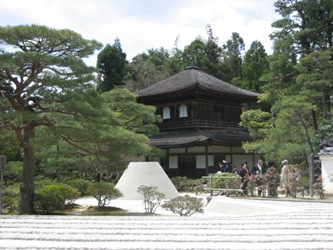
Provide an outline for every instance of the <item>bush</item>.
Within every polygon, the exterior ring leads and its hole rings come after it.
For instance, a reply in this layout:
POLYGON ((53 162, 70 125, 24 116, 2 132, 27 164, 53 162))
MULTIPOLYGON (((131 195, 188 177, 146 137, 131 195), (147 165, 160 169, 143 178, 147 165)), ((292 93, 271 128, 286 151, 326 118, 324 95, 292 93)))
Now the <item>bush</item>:
POLYGON ((168 201, 164 203, 161 207, 169 211, 171 211, 175 214, 179 214, 180 216, 184 216, 188 217, 194 214, 195 213, 204 213, 204 204, 202 199, 200 198, 192 197, 188 195, 184 195, 186 196, 179 196, 168 201))
POLYGON ((53 210, 63 209, 67 206, 73 206, 75 201, 80 195, 79 191, 75 188, 66 184, 60 183, 55 183, 51 184, 43 185, 36 190, 35 201, 36 209, 41 211, 45 213, 48 213, 53 210))
POLYGON ((8 210, 9 212, 13 212, 17 211, 20 198, 20 184, 16 183, 7 187, 4 187, 3 192, 2 203, 3 201, 3 208, 9 209, 8 210))
POLYGON ((8 212, 12 212, 16 211, 18 207, 17 208, 18 204, 17 199, 14 198, 9 196, 3 196, 2 199, 2 208, 7 210, 8 212))
POLYGON ((114 184, 105 182, 95 182, 97 183, 92 183, 88 186, 87 193, 97 199, 98 203, 98 207, 104 207, 109 204, 112 199, 115 199, 123 196, 121 192, 117 189, 115 188, 114 184))
POLYGON ((161 203, 162 199, 164 199, 165 195, 157 190, 157 188, 155 187, 140 185, 142 186, 138 187, 138 193, 142 194, 144 199, 144 205, 146 213, 155 213, 156 210, 161 203))
POLYGON ((174 177, 172 177, 171 180, 174 185, 179 192, 184 191, 193 191, 196 185, 196 181, 191 179, 187 179, 186 177, 178 176, 174 177))
POLYGON ((223 177, 226 179, 213 179, 213 187, 228 188, 233 188, 238 189, 240 184, 241 184, 240 179, 241 178, 234 178, 238 176, 233 173, 216 173, 212 176, 215 177, 223 177))
POLYGON ((89 184, 90 186, 90 181, 82 179, 75 179, 71 180, 65 181, 67 182, 65 183, 75 188, 80 192, 82 196, 87 195, 87 191, 89 184))
POLYGON ((20 196, 20 184, 18 183, 16 183, 7 187, 4 187, 3 192, 3 196, 8 196, 14 198, 18 200, 20 196))

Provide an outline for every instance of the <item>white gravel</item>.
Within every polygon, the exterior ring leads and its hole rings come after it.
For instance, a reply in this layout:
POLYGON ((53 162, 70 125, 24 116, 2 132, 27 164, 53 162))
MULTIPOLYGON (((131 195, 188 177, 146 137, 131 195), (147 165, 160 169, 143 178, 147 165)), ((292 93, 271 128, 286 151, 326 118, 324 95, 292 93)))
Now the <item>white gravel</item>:
MULTIPOLYGON (((235 199, 219 196, 215 196, 205 208, 205 213, 186 218, 181 217, 159 208, 156 212, 156 216, 0 216, 0 249, 333 249, 333 203, 305 202, 300 202, 272 200, 255 200, 235 199)), ((135 212, 144 212, 142 201, 115 200, 109 205, 135 212)), ((83 198, 78 201, 82 206, 97 205, 97 201, 90 198, 83 198)))

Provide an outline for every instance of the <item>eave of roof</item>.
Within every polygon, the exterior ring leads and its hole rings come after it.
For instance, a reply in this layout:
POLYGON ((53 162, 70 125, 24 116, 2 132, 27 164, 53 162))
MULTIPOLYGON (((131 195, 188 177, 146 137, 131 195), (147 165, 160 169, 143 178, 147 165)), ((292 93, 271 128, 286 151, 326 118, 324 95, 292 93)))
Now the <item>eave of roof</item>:
POLYGON ((325 147, 324 149, 320 150, 321 151, 317 154, 322 155, 333 155, 333 147, 325 147))
POLYGON ((243 134, 243 133, 237 136, 232 135, 225 133, 217 133, 205 131, 182 131, 184 132, 169 133, 165 134, 161 133, 150 138, 150 145, 164 148, 173 147, 193 146, 208 145, 222 145, 235 146, 239 146, 243 143, 241 142, 250 140, 250 136, 243 134))
POLYGON ((206 92, 214 92, 214 94, 225 94, 243 97, 244 98, 257 99, 261 94, 242 89, 203 72, 196 69, 191 68, 191 69, 184 70, 179 73, 146 88, 137 92, 140 98, 144 97, 155 96, 169 94, 176 92, 181 92, 188 89, 197 88, 201 89, 206 92))

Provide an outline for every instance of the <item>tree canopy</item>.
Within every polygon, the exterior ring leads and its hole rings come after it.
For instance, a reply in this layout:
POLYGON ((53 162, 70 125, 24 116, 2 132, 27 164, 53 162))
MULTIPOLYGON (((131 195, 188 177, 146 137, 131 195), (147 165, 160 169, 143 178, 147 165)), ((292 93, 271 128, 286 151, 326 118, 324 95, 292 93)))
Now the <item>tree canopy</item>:
POLYGON ((125 89, 118 89, 100 95, 96 90, 95 68, 86 66, 82 59, 93 54, 95 50, 99 49, 103 46, 95 40, 86 40, 73 31, 52 29, 45 26, 32 25, 30 26, 0 27, 0 47, 6 48, 0 52, 0 89, 1 103, 0 128, 14 132, 19 146, 22 150, 23 160, 23 182, 21 188, 21 196, 20 213, 32 213, 34 196, 34 178, 36 167, 36 159, 43 159, 43 155, 48 157, 39 163, 50 166, 59 167, 59 165, 70 167, 86 162, 85 167, 92 157, 103 166, 121 165, 126 159, 149 153, 150 148, 147 144, 148 139, 147 135, 156 131, 155 122, 154 108, 137 104, 134 95, 125 89), (74 158, 81 159, 75 162, 74 158))
POLYGON ((332 76, 332 46, 333 42, 332 37, 333 24, 332 20, 333 2, 324 0, 279 0, 274 3, 277 12, 281 15, 281 19, 273 22, 272 26, 278 29, 271 36, 274 41, 274 50, 272 55, 268 57, 269 70, 264 72, 260 78, 263 83, 262 89, 264 95, 260 102, 261 109, 249 111, 243 115, 242 122, 249 130, 255 141, 244 144, 246 149, 255 151, 275 160, 287 158, 295 162, 307 162, 310 155, 318 152, 324 138, 330 134, 331 129, 327 124, 331 120, 332 86, 333 81, 332 76), (270 118, 258 123, 257 120, 249 121, 248 116, 254 112, 260 114, 263 110, 270 113, 270 118), (256 137, 265 127, 263 136, 256 137))
POLYGON ((101 91, 107 91, 111 90, 115 86, 120 86, 124 85, 124 78, 126 74, 127 70, 128 61, 126 59, 126 54, 122 50, 120 40, 117 38, 112 46, 108 44, 105 47, 98 55, 97 60, 97 67, 99 75, 98 88, 101 91))

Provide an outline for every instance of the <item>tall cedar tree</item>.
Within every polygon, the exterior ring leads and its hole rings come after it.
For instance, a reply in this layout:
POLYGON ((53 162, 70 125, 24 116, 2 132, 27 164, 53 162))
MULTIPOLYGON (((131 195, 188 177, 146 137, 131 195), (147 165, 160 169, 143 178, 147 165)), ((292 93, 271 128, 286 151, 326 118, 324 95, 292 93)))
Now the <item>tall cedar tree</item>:
POLYGON ((103 92, 111 90, 114 86, 120 86, 124 85, 124 78, 126 74, 128 62, 126 59, 126 54, 122 50, 120 40, 117 38, 112 46, 108 44, 105 47, 98 55, 97 62, 97 68, 99 72, 99 80, 98 89, 103 92))
POLYGON ((225 65, 226 65, 228 69, 228 73, 225 79, 224 80, 228 82, 230 82, 235 78, 242 78, 242 53, 244 52, 245 48, 245 44, 243 38, 237 32, 233 32, 231 37, 223 46, 223 61, 225 65))
POLYGON ((333 46, 333 24, 332 20, 333 16, 333 0, 279 0, 274 3, 277 12, 283 17, 279 20, 275 21, 272 26, 279 29, 270 35, 273 38, 284 38, 287 34, 292 36, 299 55, 305 56, 314 51, 325 50, 333 46))

